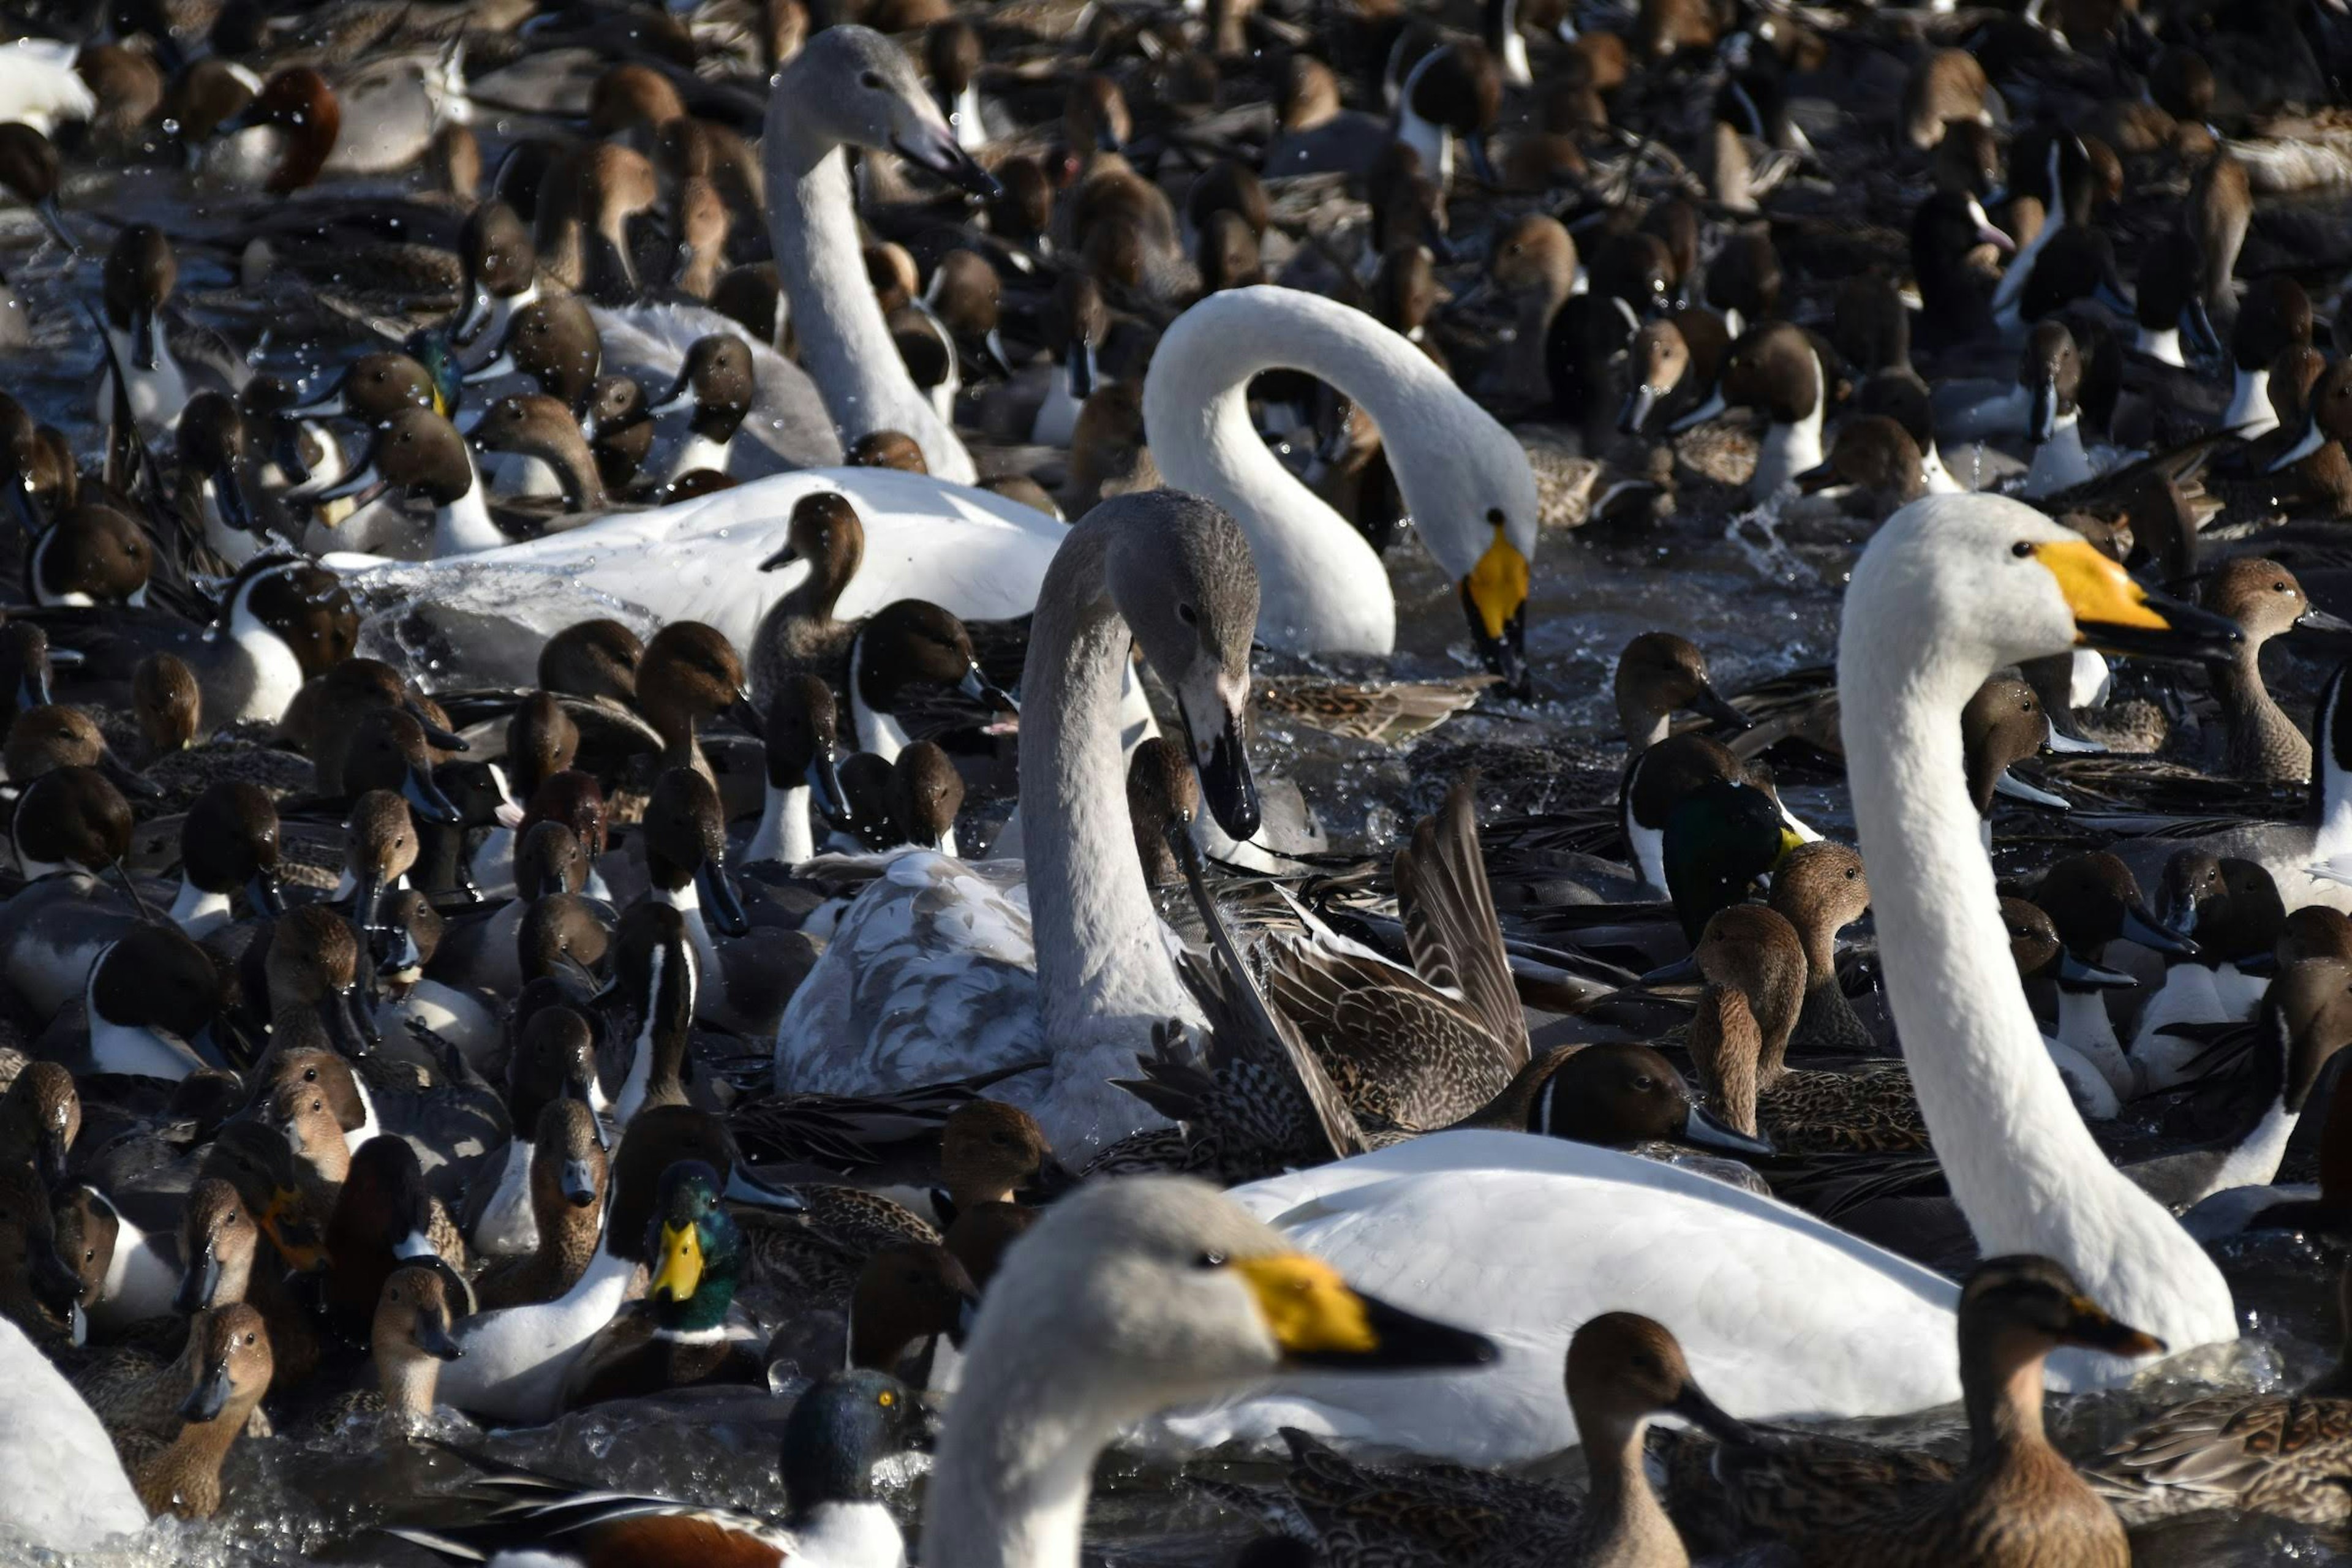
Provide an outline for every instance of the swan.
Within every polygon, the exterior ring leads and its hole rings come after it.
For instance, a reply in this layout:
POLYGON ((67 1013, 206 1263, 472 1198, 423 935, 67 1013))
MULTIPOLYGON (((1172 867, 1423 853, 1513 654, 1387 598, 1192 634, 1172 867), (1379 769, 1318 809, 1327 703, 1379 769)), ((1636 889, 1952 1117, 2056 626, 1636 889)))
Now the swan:
POLYGON ((1380 558, 1359 531, 1286 470, 1255 433, 1245 403, 1250 378, 1268 369, 1297 369, 1327 382, 1366 410, 1378 426, 1404 501, 1430 553, 1458 585, 1474 641, 1488 668, 1524 689, 1525 606, 1539 517, 1536 479, 1523 447, 1412 342, 1360 311, 1300 290, 1265 286, 1219 291, 1192 307, 1169 329, 1154 354, 1143 390, 1147 442, 1168 486, 1213 500, 1234 516, 1249 538, 1262 585, 1261 637, 1283 651, 1391 653, 1395 641, 1395 601, 1380 558))
POLYGON ((1024 673, 1020 758, 1028 859, 972 865, 923 850, 901 855, 844 911, 824 953, 788 1004, 776 1037, 773 1071, 779 1090, 859 1093, 897 1089, 1045 1059, 1049 1068, 1002 1083, 991 1092, 1035 1114, 1055 1147, 1069 1152, 1109 1142, 1158 1120, 1112 1079, 1129 1074, 1155 1024, 1199 1015, 1174 967, 1134 848, 1126 806, 1124 754, 1115 716, 1133 641, 1175 693, 1206 803, 1228 834, 1247 840, 1259 824, 1255 787, 1241 736, 1249 698, 1248 658, 1259 596, 1248 547, 1231 518, 1198 498, 1163 490, 1115 498, 1070 529, 1039 594, 1024 673))
MULTIPOLYGON (((927 1495, 922 1542, 929 1568, 1076 1568, 1095 1458, 1126 1428, 1170 1403, 1214 1397, 1293 1368, 1384 1368, 1401 1389, 1423 1384, 1413 1369, 1477 1367, 1494 1356, 1482 1336, 1416 1317, 1358 1291, 1349 1280, 1195 1180, 1139 1176, 1089 1184, 1053 1205, 1009 1254, 984 1295, 965 1349, 961 1384, 944 1422, 927 1495)), ((1557 1358, 1551 1374, 1551 1400, 1559 1404, 1557 1358)))
POLYGON ((399 563, 377 556, 335 553, 321 560, 369 602, 393 600, 475 615, 537 634, 513 653, 518 665, 506 678, 531 681, 540 641, 584 618, 635 616, 643 626, 697 619, 716 627, 734 647, 750 647, 761 618, 812 570, 805 562, 765 574, 758 568, 785 547, 794 503, 814 491, 835 491, 852 498, 866 530, 866 558, 836 606, 844 617, 861 617, 898 598, 926 598, 967 619, 1008 618, 1028 614, 1066 529, 1051 517, 989 492, 925 476, 876 468, 827 468, 778 475, 660 509, 614 512, 579 528, 440 562, 399 563))
POLYGON ((975 195, 992 195, 996 184, 965 152, 921 83, 906 51, 863 26, 840 26, 816 33, 774 79, 761 149, 773 252, 801 346, 801 360, 822 394, 845 447, 875 430, 897 430, 914 438, 933 475, 968 485, 978 473, 963 444, 912 380, 892 338, 865 268, 844 147, 895 153, 975 195))
MULTIPOLYGON (((1635 1310, 1673 1323, 1699 1378, 1741 1418, 1894 1414, 1958 1398, 1952 1282, 1775 1201, 1628 1154, 1517 1133, 1453 1131, 1234 1190, 1234 1200, 1402 1305, 1476 1326, 1504 1346, 1496 1373, 1388 1387, 1345 1379, 1163 1418, 1149 1436, 1185 1447, 1265 1436, 1285 1424, 1482 1463, 1534 1458, 1570 1441, 1553 1381, 1570 1329, 1597 1311, 1635 1310)), ((1928 496, 1885 523, 1857 563, 1844 607, 1840 677, 1843 737, 1890 995, 1923 1115, 1981 1250, 2054 1256, 2119 1314, 2182 1349, 2235 1337, 2235 1313, 2220 1272, 2164 1210, 2113 1168, 2082 1126, 2024 1002, 1965 779, 1959 712, 1993 669, 2083 640, 2121 651, 2201 650, 2235 632, 2227 621, 2146 594, 2078 536, 2016 501, 1980 496, 1928 496)), ((2053 1368, 2067 1388, 2095 1386, 2129 1374, 2124 1363, 2078 1354, 2053 1368)))
POLYGON ((149 1521, 98 1417, 46 1356, 14 1322, 0 1318, 0 1470, 11 1479, 0 1503, 0 1532, 18 1536, 45 1552, 72 1552, 89 1550, 111 1536, 142 1532, 149 1521))

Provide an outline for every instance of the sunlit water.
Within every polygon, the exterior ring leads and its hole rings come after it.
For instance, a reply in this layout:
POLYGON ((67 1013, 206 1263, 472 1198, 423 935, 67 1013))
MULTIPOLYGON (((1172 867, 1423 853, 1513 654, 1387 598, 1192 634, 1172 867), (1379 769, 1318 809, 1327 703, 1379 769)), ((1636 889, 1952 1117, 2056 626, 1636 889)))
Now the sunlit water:
MULTIPOLYGON (((1848 542, 1782 529, 1772 513, 1684 514, 1653 534, 1547 536, 1537 561, 1528 648, 1539 678, 1536 701, 1488 704, 1405 751, 1270 723, 1256 737, 1258 766, 1299 781, 1339 849, 1385 850, 1473 756, 1489 769, 1489 810, 1540 811, 1589 802, 1593 780, 1617 765, 1609 678, 1616 653, 1636 633, 1664 627, 1699 643, 1722 689, 1833 656, 1838 595, 1853 554, 1848 542)), ((419 1553, 370 1530, 390 1520, 462 1518, 466 1465, 444 1452, 381 1441, 371 1428, 240 1443, 228 1461, 229 1508, 209 1523, 161 1522, 127 1552, 78 1557, 75 1562, 212 1565, 419 1561, 419 1553)), ((610 1406, 530 1432, 485 1432, 446 1414, 436 1435, 470 1451, 612 1488, 647 1490, 772 1514, 782 1507, 773 1460, 787 1400, 747 1394, 610 1406)), ((2270 1237, 2221 1248, 2248 1338, 2190 1381, 2161 1372, 2131 1391, 2061 1402, 2053 1428, 2072 1452, 2087 1453, 2154 1411, 2214 1387, 2292 1387, 2332 1357, 2335 1256, 2298 1237, 2270 1237)), ((7 366, 8 389, 91 451, 90 372, 100 350, 79 303, 96 296, 95 257, 70 269, 20 212, 0 213, 0 249, 34 305, 37 351, 7 366)), ((1184 1487, 1167 1466, 1113 1455, 1102 1465, 1090 1525, 1091 1553, 1108 1563, 1188 1564, 1224 1562, 1257 1528, 1184 1487)), ((1429 678, 1467 673, 1474 662, 1453 586, 1409 539, 1390 556, 1399 602, 1400 651, 1387 665, 1318 660, 1327 673, 1429 678)), ((2346 1543, 2297 1526, 2209 1515, 2147 1530, 2136 1539, 2136 1561, 2182 1565, 2338 1561, 2346 1543)), ((182 294, 239 343, 256 342, 263 326, 231 296, 233 247, 182 251, 182 294)), ((177 180, 139 173, 68 199, 203 229, 203 216, 181 206, 177 180)), ((1964 1439, 1957 1410, 1867 1425, 1877 1439, 1954 1448, 1964 1439)), ((1809 819, 1836 833, 1848 822, 1840 789, 1798 785, 1790 796, 1809 819)), ((313 371, 298 346, 268 342, 260 356, 280 372, 313 371)), ((1228 1456, 1221 1473, 1270 1480, 1277 1470, 1248 1456, 1228 1456)), ((911 1527, 920 1510, 919 1478, 893 1494, 911 1527)), ((467 670, 419 668, 429 685, 464 685, 467 670)), ((2307 699, 2314 668, 2297 660, 2290 702, 2307 699)), ((1581 1476, 1572 1453, 1538 1468, 1565 1479, 1581 1476)), ((39 1560, 0 1542, 0 1564, 39 1560)), ((2307 1152, 2286 1173, 2307 1174, 2307 1152)))

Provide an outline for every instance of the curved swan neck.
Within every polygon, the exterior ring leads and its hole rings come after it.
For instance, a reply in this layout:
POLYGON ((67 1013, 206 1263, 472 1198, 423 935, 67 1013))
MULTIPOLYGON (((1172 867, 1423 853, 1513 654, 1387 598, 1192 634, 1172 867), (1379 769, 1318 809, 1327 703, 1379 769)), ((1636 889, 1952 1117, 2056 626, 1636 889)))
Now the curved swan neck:
POLYGON ((816 383, 845 447, 875 430, 899 429, 919 443, 931 474, 959 484, 974 483, 977 471, 964 446, 913 384, 889 333, 862 262, 846 160, 841 145, 802 121, 798 105, 834 92, 820 66, 796 63, 781 71, 772 92, 764 142, 772 241, 801 346, 801 361, 816 383))
POLYGON ((1023 678, 1024 712, 1019 742, 1026 868, 1045 1037, 1056 1048, 1097 1019, 1191 1012, 1161 945, 1159 920, 1134 850, 1118 715, 1132 634, 1108 591, 1108 560, 1117 524, 1079 522, 1057 552, 1041 586, 1023 678))
POLYGON ((2006 942, 1993 876, 1965 784, 1959 711, 1992 667, 1953 655, 1931 595, 1917 592, 1899 549, 1874 562, 1866 553, 1849 589, 1838 674, 1856 826, 1871 878, 1890 1002, 1919 1103, 1950 1185, 1983 1253, 2035 1252, 2057 1258, 2113 1313, 2167 1339, 2176 1349, 2235 1337, 2234 1310, 2216 1267, 2161 1206, 2113 1168, 2077 1115, 2027 1005, 2006 942))
POLYGON ((1236 518, 1249 536, 1262 582, 1259 635, 1272 646, 1300 650, 1391 652, 1394 642, 1394 599, 1379 558, 1351 525, 1283 468, 1259 437, 1249 417, 1245 395, 1251 377, 1268 369, 1291 368, 1315 375, 1362 405, 1384 432, 1398 432, 1427 419, 1427 381, 1444 378, 1416 346, 1360 312, 1295 290, 1261 287, 1220 292, 1180 318, 1156 352, 1144 390, 1147 442, 1168 486, 1215 500, 1236 518))

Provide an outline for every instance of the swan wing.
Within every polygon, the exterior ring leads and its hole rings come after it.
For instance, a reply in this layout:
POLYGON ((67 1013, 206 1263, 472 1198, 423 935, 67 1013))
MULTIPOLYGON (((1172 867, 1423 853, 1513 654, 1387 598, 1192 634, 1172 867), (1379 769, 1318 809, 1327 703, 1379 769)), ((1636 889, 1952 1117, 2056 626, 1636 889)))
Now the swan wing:
POLYGON ((740 339, 751 350, 755 378, 752 408, 730 448, 729 470, 736 479, 756 479, 791 470, 839 466, 844 460, 843 447, 816 386, 803 369, 751 334, 740 322, 707 307, 676 302, 614 308, 591 307, 602 337, 605 362, 636 376, 656 393, 677 378, 693 344, 705 337, 722 333, 740 339))
POLYGON ((1697 1379, 1730 1411, 1748 1418, 1891 1414, 1947 1403, 1959 1395, 1953 1319, 1957 1289, 1949 1280, 1769 1199, 1627 1153, 1526 1134, 1460 1131, 1430 1135, 1348 1161, 1237 1188, 1230 1195, 1364 1289, 1412 1310, 1477 1327, 1503 1348, 1499 1364, 1465 1373, 1281 1380, 1250 1397, 1160 1418, 1143 1436, 1188 1446, 1269 1437, 1284 1425, 1334 1436, 1370 1439, 1475 1464, 1524 1460, 1571 1446, 1576 1438, 1559 1384, 1567 1342, 1577 1326, 1605 1310, 1641 1310, 1667 1324, 1683 1342, 1697 1379))

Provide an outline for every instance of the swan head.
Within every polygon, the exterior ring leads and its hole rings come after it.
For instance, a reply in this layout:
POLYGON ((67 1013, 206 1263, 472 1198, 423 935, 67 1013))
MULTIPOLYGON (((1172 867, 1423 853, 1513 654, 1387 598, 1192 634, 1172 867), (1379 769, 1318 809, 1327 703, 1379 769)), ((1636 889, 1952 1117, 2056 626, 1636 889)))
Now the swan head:
MULTIPOLYGON (((1146 1176, 1090 1183, 1052 1206, 1008 1254, 982 1299, 967 1354, 975 1367, 1019 1355, 1023 1343, 1046 1337, 1057 1377, 1078 1381, 1086 1400, 1129 1420, 1171 1405, 1231 1394, 1289 1368, 1405 1369, 1483 1365, 1496 1358, 1496 1347, 1482 1335, 1417 1317, 1354 1289, 1332 1268, 1201 1182, 1183 1178, 1146 1176)), ((951 1416, 948 1442, 960 1435, 951 1416)))
POLYGON ((1927 496, 1902 508, 1875 534, 1856 564, 1843 612, 1842 642, 1850 654, 1870 647, 1881 657, 1851 660, 1854 671, 1897 679, 1926 661, 1938 677, 1961 683, 1961 702, 1997 668, 2084 647, 2129 655, 2226 662, 2243 637, 2235 622, 2145 588, 2080 535, 2019 500, 1979 494, 1927 496))
POLYGON ((826 28, 814 36, 778 81, 777 93, 795 95, 794 113, 838 142, 877 152, 892 152, 982 200, 1002 195, 999 184, 961 148, 937 103, 926 89, 908 54, 872 28, 851 26, 826 28), (794 73, 807 73, 809 79, 787 81, 794 73))
POLYGON ((1108 521, 1136 516, 1113 534, 1108 564, 1111 594, 1148 658, 1173 690, 1203 798, 1223 831, 1239 841, 1250 838, 1259 827, 1258 800, 1244 742, 1250 688, 1249 658, 1259 609, 1259 581, 1247 538, 1231 517, 1210 501, 1163 489, 1115 498, 1089 515, 1108 521))

